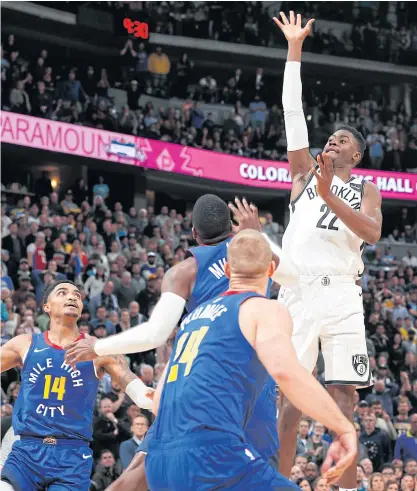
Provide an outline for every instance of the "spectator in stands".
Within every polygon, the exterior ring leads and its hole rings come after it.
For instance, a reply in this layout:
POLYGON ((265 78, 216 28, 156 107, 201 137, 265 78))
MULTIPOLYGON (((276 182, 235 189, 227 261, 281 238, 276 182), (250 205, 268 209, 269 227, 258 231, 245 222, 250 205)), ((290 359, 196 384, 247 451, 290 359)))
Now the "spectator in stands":
POLYGON ((104 491, 121 475, 122 471, 120 464, 116 462, 114 454, 110 450, 104 449, 100 451, 100 460, 92 479, 93 491, 104 491))
POLYGON ((9 251, 9 257, 8 266, 12 275, 17 269, 19 262, 25 254, 25 248, 23 240, 19 237, 18 232, 18 227, 17 223, 11 223, 9 227, 9 235, 3 238, 2 245, 5 249, 9 251))
POLYGON ((382 466, 384 462, 389 462, 391 458, 391 450, 389 437, 382 431, 376 427, 376 416, 372 413, 370 413, 364 417, 364 429, 360 436, 359 441, 367 448, 369 457, 373 465, 374 470, 378 471, 382 466))
POLYGON ((191 73, 194 65, 192 61, 189 60, 187 53, 183 53, 176 66, 176 95, 180 98, 186 98, 188 94, 188 86, 190 82, 191 78, 191 73))
POLYGON ((107 448, 112 452, 116 459, 119 457, 119 447, 121 442, 126 440, 131 437, 129 430, 123 422, 115 417, 113 409, 113 401, 106 397, 100 400, 100 414, 95 420, 93 426, 93 430, 95 449, 94 454, 98 456, 100 455, 100 449, 107 448))
POLYGON ((324 431, 324 427, 321 423, 317 422, 313 425, 313 430, 311 435, 308 439, 305 447, 306 453, 310 460, 320 466, 323 462, 326 456, 329 447, 329 443, 323 440, 324 431))
POLYGON ((31 111, 31 106, 28 94, 25 90, 24 85, 22 81, 18 81, 15 88, 11 90, 9 99, 11 111, 23 114, 29 114, 31 111))
POLYGON ((394 458, 405 461, 409 459, 417 460, 417 445, 416 441, 417 437, 417 414, 412 414, 410 418, 410 428, 408 432, 400 435, 396 442, 395 447, 394 454, 394 458))
POLYGON ((304 419, 302 419, 299 424, 298 430, 297 443, 297 455, 305 455, 306 453, 306 449, 308 440, 309 428, 309 424, 308 420, 304 419))
POLYGON ((167 78, 170 72, 171 66, 170 61, 168 57, 162 50, 162 46, 157 46, 156 51, 149 56, 148 61, 148 70, 151 75, 153 84, 156 89, 160 89, 166 84, 167 78))
POLYGON ((105 327, 107 335, 110 335, 115 334, 115 327, 107 318, 108 311, 104 305, 98 307, 96 311, 96 315, 94 319, 90 321, 91 327, 95 328, 102 325, 105 327))
POLYGON ((199 88, 203 101, 207 103, 211 103, 215 101, 217 90, 217 83, 215 79, 210 75, 208 75, 200 79, 199 84, 199 88))
POLYGON ((254 101, 250 103, 249 108, 251 115, 251 123, 253 128, 260 127, 263 134, 265 128, 265 124, 267 115, 267 110, 265 102, 262 101, 259 93, 255 93, 254 101))
POLYGON ((121 63, 122 69, 122 78, 125 83, 129 80, 131 80, 135 71, 135 66, 137 62, 136 58, 138 54, 134 48, 132 39, 128 39, 125 44, 123 48, 120 52, 120 56, 122 57, 121 63))
POLYGON ((120 448, 120 457, 122 468, 125 469, 128 467, 134 456, 138 447, 142 442, 144 438, 149 427, 148 421, 146 417, 141 415, 133 419, 131 427, 131 431, 133 435, 132 438, 121 443, 120 448))
POLYGON ((61 201, 61 206, 63 210, 66 215, 77 213, 80 213, 81 210, 77 204, 73 202, 73 193, 71 189, 65 193, 65 197, 63 201, 61 201))
POLYGON ((138 120, 134 112, 130 110, 128 105, 124 105, 122 112, 119 119, 119 125, 120 129, 123 133, 136 135, 138 128, 138 120))
POLYGON ((103 176, 99 176, 98 181, 98 183, 94 185, 93 189, 93 193, 94 197, 98 196, 105 200, 109 197, 109 191, 110 193, 109 186, 104 182, 104 178, 103 176))

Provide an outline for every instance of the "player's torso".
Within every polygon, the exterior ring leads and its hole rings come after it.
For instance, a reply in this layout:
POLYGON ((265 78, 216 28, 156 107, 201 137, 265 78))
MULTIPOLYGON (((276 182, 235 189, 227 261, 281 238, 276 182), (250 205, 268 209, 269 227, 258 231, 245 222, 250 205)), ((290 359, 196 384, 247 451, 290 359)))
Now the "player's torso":
POLYGON ((241 333, 238 318, 240 304, 250 296, 259 296, 253 292, 221 296, 201 305, 185 318, 177 335, 169 366, 168 374, 156 423, 155 439, 172 441, 188 434, 208 429, 223 431, 244 438, 244 428, 251 415, 255 403, 267 380, 268 375, 253 349, 241 333))
POLYGON ((46 436, 50 435, 58 437, 75 438, 90 440, 92 436, 92 426, 93 410, 98 388, 98 380, 95 374, 93 362, 84 362, 77 364, 76 371, 64 362, 65 351, 50 343, 46 334, 33 334, 32 343, 24 361, 21 386, 13 414, 13 427, 16 434, 25 435, 46 436))
POLYGON ((187 311, 190 312, 202 303, 227 290, 229 281, 225 274, 225 265, 227 261, 227 251, 231 238, 212 246, 200 246, 192 248, 189 251, 196 260, 198 268, 194 287, 191 296, 186 305, 187 311))
MULTIPOLYGON (((283 248, 298 267, 303 275, 350 275, 359 276, 363 270, 362 253, 363 241, 350 230, 335 215, 317 193, 316 188, 316 179, 313 175, 307 182, 305 187, 301 194, 290 203, 290 220, 283 237, 283 248)), ((364 187, 362 179, 353 177, 345 183, 335 175, 332 185, 332 192, 355 210, 360 211, 364 187)))

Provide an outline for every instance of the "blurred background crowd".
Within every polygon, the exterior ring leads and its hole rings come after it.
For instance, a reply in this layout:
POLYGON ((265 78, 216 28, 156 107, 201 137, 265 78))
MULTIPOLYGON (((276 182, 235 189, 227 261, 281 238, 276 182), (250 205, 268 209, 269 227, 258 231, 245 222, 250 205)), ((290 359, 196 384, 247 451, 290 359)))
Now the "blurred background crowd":
MULTIPOLYGON (((41 43, 38 50, 23 43, 11 32, 2 44, 2 108, 13 112, 157 139, 223 153, 261 159, 286 160, 286 139, 280 97, 282 80, 267 74, 263 66, 248 70, 238 63, 223 69, 208 69, 184 51, 175 60, 160 46, 150 46, 146 41, 134 38, 126 39, 112 62, 103 60, 100 64, 96 55, 87 55, 82 61, 74 55, 54 56, 41 43), (228 108, 220 118, 209 108, 210 104, 221 104, 228 108), (123 92, 116 95, 114 89, 123 92)), ((308 121, 311 147, 320 149, 322 141, 343 122, 358 128, 367 140, 368 148, 362 166, 377 169, 403 171, 417 167, 417 117, 415 101, 404 97, 393 101, 387 88, 380 85, 351 87, 346 81, 332 82, 330 88, 318 80, 304 87, 304 110, 308 121)), ((271 13, 259 2, 220 2, 135 2, 148 4, 143 12, 148 19, 150 32, 220 40, 226 42, 285 47, 284 40, 271 24, 271 13)), ((349 3, 351 32, 343 29, 340 40, 329 30, 318 27, 305 44, 305 50, 315 53, 415 64, 417 57, 417 25, 414 12, 409 2, 380 2, 379 10, 373 7, 353 9, 349 3)), ((305 12, 297 1, 297 7, 309 17, 341 19, 344 15, 345 7, 334 6, 328 12, 321 2, 305 2, 305 12)), ((95 2, 94 7, 130 13, 129 2, 119 5, 115 2, 95 2)), ((289 9, 292 2, 283 2, 281 8, 289 9)))
MULTIPOLYGON (((7 160, 20 165, 10 166, 2 183, 1 316, 1 344, 18 334, 48 330, 48 317, 41 311, 44 287, 59 279, 70 278, 82 288, 84 308, 79 324, 80 331, 102 338, 145 322, 159 298, 165 270, 182 260, 192 241, 192 199, 173 188, 174 198, 159 194, 155 202, 149 183, 141 206, 134 206, 134 196, 102 169, 90 165, 95 172, 76 179, 71 176, 60 184, 47 173, 35 172, 29 183, 23 161, 8 149, 7 160)), ((218 152, 270 160, 286 160, 286 141, 280 96, 282 79, 258 61, 251 66, 235 62, 216 68, 180 47, 175 54, 160 36, 157 44, 131 37, 118 38, 110 55, 56 46, 40 37, 28 43, 21 28, 10 21, 2 42, 2 110, 177 143, 218 152)), ((364 251, 365 270, 362 280, 368 351, 376 385, 358 392, 355 419, 361 448, 358 463, 358 489, 373 491, 413 491, 417 481, 417 207, 397 205, 384 210, 384 240, 375 247, 367 246, 364 251)), ((362 166, 396 171, 417 169, 417 119, 415 90, 405 87, 399 96, 385 83, 353 83, 348 77, 326 80, 326 73, 307 75, 304 87, 304 105, 312 148, 321 148, 328 135, 343 121, 361 130, 369 145, 362 166)), ((403 66, 417 63, 417 14, 409 2, 297 2, 297 10, 320 19, 306 48, 313 53, 355 59, 371 60, 403 66), (335 33, 330 26, 339 24, 351 26, 335 33)), ((236 43, 268 48, 286 46, 269 21, 275 12, 258 2, 93 2, 98 16, 109 12, 116 19, 140 14, 154 35, 171 36, 172 43, 182 37, 236 43)), ((104 490, 128 465, 153 419, 148 412, 139 410, 115 383, 106 377, 101 382, 96 406, 93 447, 96 464, 91 489, 104 490)), ((291 478, 304 490, 326 491, 326 485, 318 476, 332 437, 320 423, 304 419, 300 424, 296 459, 291 478)), ((155 387, 171 352, 174 334, 167 344, 155 350, 129 356, 130 366, 146 385, 155 387)), ((2 436, 10 424, 13 406, 19 391, 19 369, 1 375, 2 436)), ((282 209, 259 203, 264 231, 278 243, 288 220, 282 209)), ((73 1, 52 4, 63 13, 81 13, 73 1)), ((320 357, 316 376, 322 380, 324 366, 320 357)), ((280 9, 288 10, 294 3, 282 1, 280 9)), ((43 157, 46 168, 52 166, 50 158, 43 157)), ((38 5, 51 6, 51 2, 32 2, 38 5)), ((231 199, 233 191, 223 191, 231 199)))

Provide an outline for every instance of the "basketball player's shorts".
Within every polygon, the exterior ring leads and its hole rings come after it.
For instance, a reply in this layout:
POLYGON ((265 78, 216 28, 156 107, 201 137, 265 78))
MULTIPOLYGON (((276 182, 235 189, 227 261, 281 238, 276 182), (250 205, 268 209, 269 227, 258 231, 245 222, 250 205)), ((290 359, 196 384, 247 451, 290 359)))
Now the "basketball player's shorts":
MULTIPOLYGON (((141 443, 137 448, 135 453, 144 453, 146 456, 148 453, 149 445, 152 438, 154 438, 155 423, 153 423, 146 433, 145 437, 141 443)), ((271 456, 268 460, 269 465, 272 466, 273 469, 278 470, 279 466, 279 455, 276 451, 275 454, 271 456)))
POLYGON ((305 276, 300 279, 300 285, 295 289, 281 288, 278 300, 288 308, 293 320, 293 333, 292 340, 300 363, 309 371, 313 371, 317 361, 320 343, 325 365, 325 384, 330 385, 354 385, 360 387, 372 385, 366 341, 361 287, 356 284, 352 276, 305 276))
POLYGON ((40 438, 21 436, 21 439, 15 442, 2 470, 1 480, 10 483, 15 491, 37 491, 41 489, 48 489, 48 491, 88 491, 90 487, 90 478, 93 462, 93 454, 87 442, 75 440, 57 439, 55 444, 44 443, 44 439, 40 438))
POLYGON ((250 490, 263 491, 288 490, 300 490, 296 485, 280 474, 264 461, 252 446, 229 434, 217 431, 203 431, 183 439, 169 442, 152 439, 149 446, 149 452, 145 461, 146 474, 149 487, 154 491, 206 491, 226 489, 236 491, 250 490))

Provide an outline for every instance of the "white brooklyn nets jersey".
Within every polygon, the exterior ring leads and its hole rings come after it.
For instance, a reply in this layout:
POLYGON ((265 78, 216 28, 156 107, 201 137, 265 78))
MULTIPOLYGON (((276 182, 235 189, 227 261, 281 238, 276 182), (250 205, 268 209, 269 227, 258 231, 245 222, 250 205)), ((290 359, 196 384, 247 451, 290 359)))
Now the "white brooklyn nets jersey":
MULTIPOLYGON (((298 267, 301 275, 311 276, 320 275, 352 275, 357 279, 363 272, 362 250, 364 246, 364 242, 344 225, 329 208, 317 193, 316 188, 316 177, 311 173, 301 194, 290 203, 290 220, 283 237, 283 249, 298 267)), ((365 182, 360 178, 351 177, 346 183, 334 175, 331 188, 332 192, 355 210, 360 210, 364 189, 365 182)))

